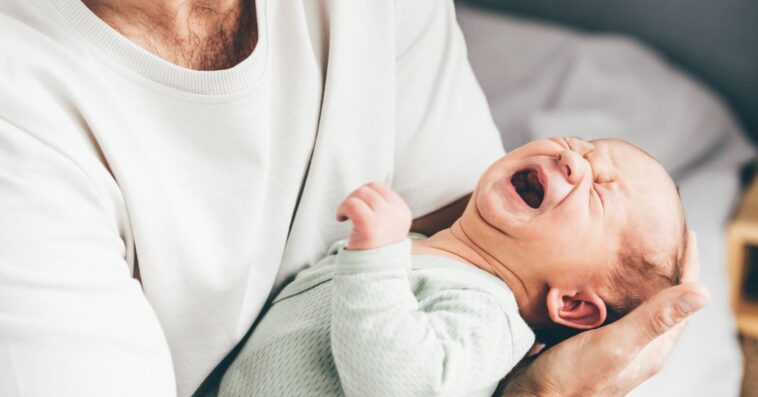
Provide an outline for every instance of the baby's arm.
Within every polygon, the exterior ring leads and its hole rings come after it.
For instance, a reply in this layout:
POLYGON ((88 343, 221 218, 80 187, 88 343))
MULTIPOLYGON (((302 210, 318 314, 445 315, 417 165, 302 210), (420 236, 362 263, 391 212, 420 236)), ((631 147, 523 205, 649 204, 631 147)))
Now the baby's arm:
POLYGON ((337 272, 334 281, 331 334, 332 351, 343 389, 348 396, 369 396, 472 395, 477 391, 489 396, 494 390, 498 381, 521 358, 514 353, 508 318, 491 294, 474 290, 448 289, 421 298, 421 304, 414 295, 409 282, 410 242, 405 238, 410 222, 410 213, 400 197, 384 186, 374 184, 360 188, 348 197, 338 211, 339 219, 352 219, 354 227, 346 250, 342 250, 337 256, 337 272))

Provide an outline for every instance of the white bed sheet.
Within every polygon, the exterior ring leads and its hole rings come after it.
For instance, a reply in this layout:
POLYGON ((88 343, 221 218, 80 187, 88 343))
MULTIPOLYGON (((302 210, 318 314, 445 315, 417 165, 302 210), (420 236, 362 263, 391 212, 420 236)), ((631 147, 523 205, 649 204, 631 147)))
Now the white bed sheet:
POLYGON ((738 172, 740 165, 755 155, 725 105, 703 86, 668 64, 648 49, 633 40, 617 36, 589 36, 554 26, 481 11, 474 8, 458 6, 458 18, 468 44, 470 60, 488 99, 506 148, 511 149, 533 139, 553 135, 576 135, 589 138, 606 136, 622 138, 641 146, 660 160, 678 181, 689 226, 697 232, 702 264, 701 281, 712 291, 713 303, 693 318, 663 370, 633 392, 633 396, 738 396, 742 374, 742 360, 730 308, 725 266, 724 226, 739 195, 738 172))

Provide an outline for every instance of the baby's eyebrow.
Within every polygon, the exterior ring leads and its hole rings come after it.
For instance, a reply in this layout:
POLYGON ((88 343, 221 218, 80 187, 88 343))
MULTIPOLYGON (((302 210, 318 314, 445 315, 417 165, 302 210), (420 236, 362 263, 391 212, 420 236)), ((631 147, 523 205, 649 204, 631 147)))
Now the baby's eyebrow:
POLYGON ((569 140, 571 137, 560 136, 556 136, 555 139, 556 143, 560 144, 559 145, 567 147, 569 150, 573 150, 569 140))

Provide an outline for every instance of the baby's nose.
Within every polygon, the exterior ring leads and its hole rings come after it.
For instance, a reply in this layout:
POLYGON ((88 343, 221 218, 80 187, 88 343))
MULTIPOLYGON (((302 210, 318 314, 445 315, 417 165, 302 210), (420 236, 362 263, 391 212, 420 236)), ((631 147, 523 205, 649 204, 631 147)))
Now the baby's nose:
POLYGON ((586 160, 581 155, 571 150, 564 150, 557 155, 557 160, 563 174, 567 181, 571 184, 575 184, 581 181, 582 177, 585 172, 586 164, 585 166, 586 160))

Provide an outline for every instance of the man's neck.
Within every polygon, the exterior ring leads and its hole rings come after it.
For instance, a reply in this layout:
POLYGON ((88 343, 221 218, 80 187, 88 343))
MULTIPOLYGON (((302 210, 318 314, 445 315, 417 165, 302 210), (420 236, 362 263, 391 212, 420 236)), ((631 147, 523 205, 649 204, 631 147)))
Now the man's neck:
POLYGON ((254 1, 250 0, 83 0, 84 4, 95 14, 123 35, 143 48, 168 61, 184 67, 200 70, 213 70, 224 69, 234 66, 252 53, 257 40, 257 28, 254 1))
POLYGON ((532 315, 539 312, 541 290, 536 292, 534 286, 529 285, 530 281, 510 267, 502 258, 497 258, 491 255, 468 236, 460 221, 456 221, 450 228, 441 231, 427 239, 413 241, 413 253, 419 255, 430 255, 446 257, 471 264, 496 276, 506 283, 513 293, 522 314, 528 322, 540 322, 544 319, 532 315))

